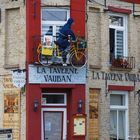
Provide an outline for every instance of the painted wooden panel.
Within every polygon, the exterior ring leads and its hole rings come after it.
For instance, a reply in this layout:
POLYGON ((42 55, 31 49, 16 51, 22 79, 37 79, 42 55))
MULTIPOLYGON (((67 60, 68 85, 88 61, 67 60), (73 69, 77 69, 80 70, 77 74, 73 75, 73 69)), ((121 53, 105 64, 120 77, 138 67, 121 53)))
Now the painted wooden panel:
POLYGON ((90 112, 89 116, 90 114, 89 121, 89 140, 99 140, 99 113, 98 109, 99 105, 99 92, 100 92, 99 90, 91 89, 90 89, 89 102, 89 112, 90 110, 89 114, 90 112))

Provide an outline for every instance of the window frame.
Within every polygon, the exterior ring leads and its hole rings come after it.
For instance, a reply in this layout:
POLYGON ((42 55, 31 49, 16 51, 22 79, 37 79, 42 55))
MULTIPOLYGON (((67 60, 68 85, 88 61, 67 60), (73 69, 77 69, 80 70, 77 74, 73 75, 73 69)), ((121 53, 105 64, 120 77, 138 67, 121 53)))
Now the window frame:
MULTIPOLYGON (((118 112, 121 111, 125 111, 125 139, 128 140, 129 128, 129 118, 128 113, 129 109, 128 111, 129 107, 128 109, 128 91, 112 91, 110 95, 110 96, 113 95, 124 95, 125 101, 125 105, 110 105, 110 111, 117 111, 117 118, 118 116, 118 112)), ((117 136, 118 134, 118 129, 117 131, 117 136)), ((118 127, 118 124, 117 125, 118 127)))
POLYGON ((41 105, 44 106, 66 106, 67 104, 67 94, 65 93, 42 93, 41 98, 41 105), (64 95, 64 103, 60 103, 59 105, 59 103, 57 104, 53 103, 55 104, 51 103, 44 103, 43 105, 42 100, 42 96, 44 95, 64 95))
POLYGON ((109 30, 110 28, 115 30, 115 59, 117 55, 116 52, 117 47, 116 46, 116 39, 117 41, 116 36, 117 36, 116 32, 119 31, 123 31, 123 56, 126 57, 128 56, 128 19, 127 15, 115 13, 111 13, 110 12, 109 17, 111 16, 122 17, 123 19, 123 26, 111 25, 109 22, 109 30))
POLYGON ((57 32, 56 28, 57 26, 61 26, 65 24, 70 16, 70 9, 67 7, 42 7, 41 10, 41 33, 43 36, 42 31, 42 24, 44 24, 48 26, 52 26, 53 27, 53 31, 52 32, 53 36, 56 36, 56 30, 57 32), (65 21, 43 21, 42 18, 42 11, 43 9, 47 9, 47 11, 51 11, 55 9, 58 11, 66 11, 67 13, 67 20, 65 21))

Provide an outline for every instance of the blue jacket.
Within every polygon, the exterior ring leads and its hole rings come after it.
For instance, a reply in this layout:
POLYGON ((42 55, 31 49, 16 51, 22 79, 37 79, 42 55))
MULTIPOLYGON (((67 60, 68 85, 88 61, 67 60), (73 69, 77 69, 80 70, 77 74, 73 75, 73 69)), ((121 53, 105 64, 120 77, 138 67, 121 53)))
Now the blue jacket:
POLYGON ((72 22, 73 24, 73 19, 71 18, 70 17, 65 25, 64 23, 64 25, 59 31, 59 36, 57 42, 59 46, 60 51, 61 50, 65 50, 70 44, 68 40, 68 36, 69 34, 72 40, 73 40, 77 39, 76 38, 71 28, 72 22))

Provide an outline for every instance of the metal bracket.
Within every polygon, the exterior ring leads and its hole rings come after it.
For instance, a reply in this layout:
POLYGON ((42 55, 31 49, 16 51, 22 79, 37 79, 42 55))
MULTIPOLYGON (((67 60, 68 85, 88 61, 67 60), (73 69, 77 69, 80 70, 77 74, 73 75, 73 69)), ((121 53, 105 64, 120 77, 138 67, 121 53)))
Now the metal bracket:
POLYGON ((108 88, 108 84, 107 77, 105 79, 105 94, 106 98, 109 92, 108 88))
POLYGON ((19 73, 24 72, 27 70, 25 69, 15 69, 11 71, 15 72, 18 71, 19 73))
POLYGON ((140 17, 140 13, 139 15, 134 14, 137 12, 140 12, 140 11, 136 11, 135 8, 135 3, 133 3, 133 16, 136 17, 140 17))
POLYGON ((24 6, 25 4, 25 0, 23 0, 24 6))
POLYGON ((136 82, 134 79, 134 97, 136 97, 136 95, 140 94, 140 90, 135 91, 137 90, 135 90, 136 82))
POLYGON ((104 4, 105 8, 107 7, 107 3, 106 0, 104 0, 104 4))

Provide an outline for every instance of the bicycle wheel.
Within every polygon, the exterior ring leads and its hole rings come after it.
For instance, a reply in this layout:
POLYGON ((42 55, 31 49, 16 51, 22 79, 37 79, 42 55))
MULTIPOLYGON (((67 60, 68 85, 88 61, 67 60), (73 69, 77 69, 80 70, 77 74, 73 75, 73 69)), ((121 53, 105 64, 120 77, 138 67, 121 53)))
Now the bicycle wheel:
POLYGON ((82 52, 78 52, 71 54, 70 58, 70 62, 73 67, 76 68, 81 68, 85 66, 87 62, 87 60, 85 54, 82 52))
POLYGON ((50 66, 52 63, 52 57, 50 56, 40 54, 42 53, 40 52, 39 51, 38 58, 39 63, 43 65, 44 66, 50 66))

